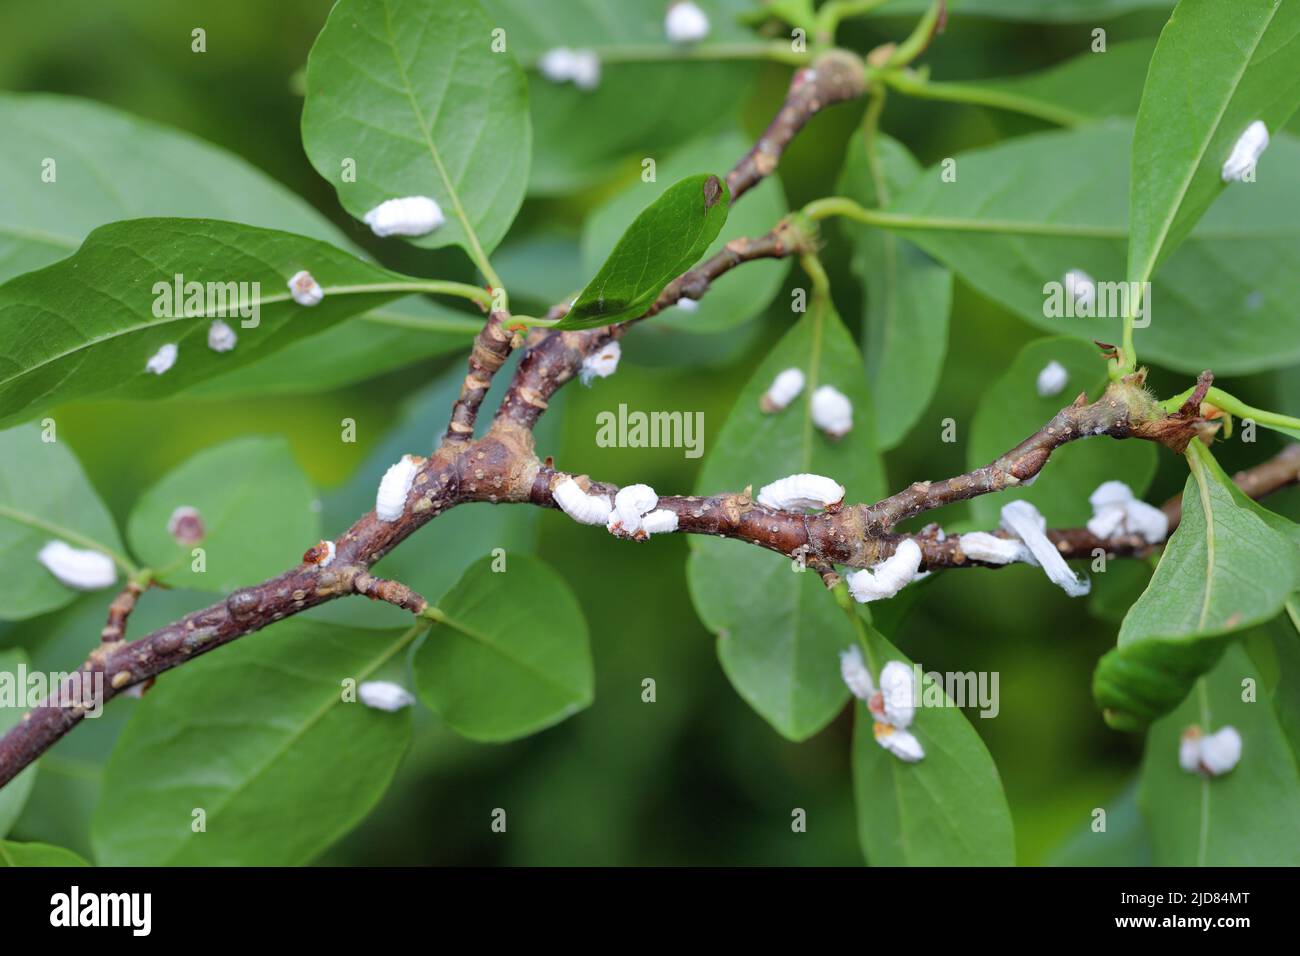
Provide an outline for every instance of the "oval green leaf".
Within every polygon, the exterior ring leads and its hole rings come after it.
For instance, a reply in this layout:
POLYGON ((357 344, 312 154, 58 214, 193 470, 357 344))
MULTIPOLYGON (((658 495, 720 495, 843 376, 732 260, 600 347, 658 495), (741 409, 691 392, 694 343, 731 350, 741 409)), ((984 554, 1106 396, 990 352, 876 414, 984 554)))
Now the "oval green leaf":
POLYGON ((476 0, 340 0, 333 8, 308 57, 302 129, 304 146, 315 169, 336 188, 342 206, 358 219, 385 200, 420 195, 437 200, 447 220, 441 227, 409 241, 426 249, 460 244, 477 264, 503 239, 521 204, 527 183, 531 141, 526 78, 511 53, 494 52, 494 25, 476 0))
POLYGON ((487 557, 473 564, 438 603, 439 620, 415 654, 414 665, 418 695, 451 729, 475 741, 498 742, 515 739, 554 725, 592 703, 594 678, 586 624, 580 605, 565 581, 545 564, 526 555, 508 555, 505 572, 494 572, 495 558, 487 557))
POLYGON ((309 862, 361 820, 384 793, 410 738, 410 709, 395 714, 373 709, 345 695, 403 652, 422 629, 371 631, 340 628, 304 619, 290 619, 165 675, 146 695, 122 734, 110 759, 91 831, 97 860, 104 865, 191 865, 292 866, 309 862), (205 829, 196 827, 201 810, 205 829))
POLYGON ((699 174, 680 180, 661 193, 640 212, 624 232, 593 279, 587 284, 557 327, 563 329, 591 328, 639 316, 654 302, 667 284, 698 262, 717 237, 727 219, 730 200, 728 186, 715 175, 699 174))

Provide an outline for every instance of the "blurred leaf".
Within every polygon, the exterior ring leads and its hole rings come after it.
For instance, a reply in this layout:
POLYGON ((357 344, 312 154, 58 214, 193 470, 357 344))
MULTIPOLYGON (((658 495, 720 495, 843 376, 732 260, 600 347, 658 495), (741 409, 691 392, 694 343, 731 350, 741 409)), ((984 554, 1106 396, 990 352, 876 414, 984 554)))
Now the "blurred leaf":
POLYGON ((0 333, 10 344, 8 356, 0 362, 0 422, 30 417, 60 402, 108 391, 119 397, 159 398, 258 358, 298 338, 397 297, 396 291, 329 294, 331 287, 415 281, 364 262, 325 243, 292 234, 209 220, 143 219, 110 224, 93 231, 76 255, 46 268, 14 278, 0 288, 0 333), (186 316, 188 300, 173 303, 175 275, 183 275, 185 285, 216 283, 225 291, 237 281, 253 301, 233 305, 209 295, 200 316, 186 316), (292 302, 287 286, 289 278, 306 266, 326 292, 324 300, 309 309, 292 302), (239 339, 233 351, 217 352, 207 346, 210 320, 222 312, 239 339), (175 343, 180 351, 174 368, 162 375, 146 372, 146 363, 164 343, 175 343), (255 304, 260 312, 257 326, 244 328, 255 304), (241 320, 240 306, 250 314, 241 320))
MULTIPOLYGON (((905 235, 955 270, 969 284, 1041 329, 1086 340, 1119 341, 1120 318, 1048 317, 1044 283, 1062 283, 1067 270, 1082 269, 1100 283, 1124 280, 1130 126, 1112 121, 1097 126, 1032 135, 956 156, 957 181, 943 182, 938 167, 925 171, 896 201, 890 212, 939 220, 931 229, 906 228, 905 235)), ((1270 145, 1268 174, 1247 188, 1233 190, 1211 209, 1178 250, 1159 269, 1154 280, 1149 327, 1136 329, 1137 347, 1142 357, 1184 372, 1198 373, 1211 355, 1216 373, 1242 373, 1300 362, 1300 315, 1292 305, 1300 295, 1300 143, 1280 133, 1270 145)))
MULTIPOLYGON (((952 289, 952 273, 898 234, 845 221, 845 229, 854 244, 852 269, 865 286, 863 352, 875 402, 877 438, 882 451, 898 446, 925 410, 938 385, 947 348, 952 289)), ((884 207, 919 174, 919 166, 905 147, 890 137, 877 135, 877 146, 882 182, 875 182, 861 135, 850 140, 838 191, 867 207, 884 207)))
POLYGON ((0 868, 11 867, 86 867, 90 865, 85 860, 68 850, 59 847, 38 843, 18 843, 0 840, 0 868))
POLYGON ((1112 867, 1121 866, 1138 867, 1151 865, 1152 847, 1138 805, 1138 786, 1136 779, 1120 793, 1101 808, 1105 811, 1104 829, 1095 830, 1093 816, 1048 858, 1047 865, 1064 867, 1103 866, 1112 867))
MULTIPOLYGON (((657 182, 646 183, 638 179, 595 210, 587 219, 582 238, 583 263, 588 275, 594 272, 619 237, 621 228, 649 201, 659 197, 670 184, 701 170, 728 170, 750 147, 749 141, 734 129, 693 141, 657 164, 657 182)), ((668 324, 688 332, 718 332, 745 323, 765 310, 779 291, 790 266, 787 258, 752 261, 711 283, 708 293, 690 313, 671 308, 654 319, 654 324, 668 324)), ((727 242, 742 237, 756 237, 769 232, 788 211, 779 179, 769 176, 747 194, 744 203, 728 212, 727 220, 719 235, 702 255, 704 259, 722 250, 727 242)))
POLYGON ((1142 87, 1155 45, 1155 39, 1141 38, 1108 46, 1104 52, 1086 52, 1044 70, 1002 78, 937 83, 947 91, 945 98, 961 100, 969 97, 973 102, 984 103, 995 98, 1049 120, 1071 125, 1112 116, 1135 116, 1138 110, 1142 87))
POLYGON ((637 317, 651 305, 669 282, 698 262, 713 243, 727 219, 730 197, 726 184, 715 175, 699 173, 676 182, 646 205, 624 232, 592 280, 586 286, 557 327, 563 329, 588 328, 637 317))
POLYGON ((513 56, 492 51, 494 25, 476 0, 443 0, 435 4, 414 0, 339 0, 314 43, 308 61, 302 127, 304 147, 314 168, 337 189, 341 205, 358 220, 386 199, 420 195, 436 199, 447 221, 427 235, 406 238, 425 249, 459 244, 476 259, 495 248, 506 233, 521 204, 527 183, 531 141, 526 78, 513 56), (343 178, 348 160, 354 161, 352 180, 343 178))
MULTIPOLYGON (((20 666, 25 668, 28 664, 27 654, 19 649, 0 650, 0 688, 6 682, 15 696, 13 705, 4 703, 5 694, 0 694, 0 737, 21 720, 28 707, 20 706, 26 696, 26 684, 19 671, 20 666)), ((0 839, 7 834, 21 813, 34 785, 39 764, 32 764, 0 790, 0 839)))
MULTIPOLYGON (((763 485, 792 473, 809 472, 830 476, 846 487, 846 502, 872 501, 884 495, 884 471, 874 443, 871 403, 857 347, 832 308, 813 299, 810 311, 775 345, 744 388, 708 454, 696 486, 698 495, 710 495, 763 485), (813 390, 828 383, 847 395, 854 406, 854 427, 841 441, 833 442, 810 423, 809 400, 813 390), (806 389, 783 410, 771 416, 761 411, 759 402, 777 374, 788 367, 799 367, 806 375, 806 389)), ((819 731, 842 707, 848 692, 840 677, 837 652, 853 642, 853 629, 814 571, 795 573, 792 560, 740 542, 692 535, 687 577, 696 611, 706 626, 718 636, 718 657, 737 692, 782 735, 800 741, 819 731)))
POLYGON ((562 193, 608 179, 621 159, 655 158, 734 116, 738 92, 748 88, 755 71, 752 63, 708 61, 712 45, 756 41, 754 35, 734 22, 735 12, 749 8, 749 0, 698 0, 710 20, 710 36, 686 53, 668 42, 664 33, 665 3, 660 0, 620 0, 616 16, 604 0, 484 0, 492 22, 506 29, 510 51, 530 68, 530 102, 536 145, 529 190, 538 193, 562 193), (562 47, 590 50, 602 61, 598 88, 584 91, 571 84, 552 82, 535 70, 539 59, 549 50, 562 47))
POLYGON ((460 580, 436 603, 442 617, 415 653, 414 666, 418 695, 450 728, 471 739, 488 742, 508 741, 550 727, 589 705, 593 698, 593 672, 587 628, 580 606, 565 581, 540 560, 524 555, 509 555, 505 572, 495 572, 492 557, 485 557, 468 568, 460 580))
POLYGON ((1170 538, 1148 587, 1123 620, 1116 648, 1101 658, 1094 676, 1094 695, 1105 712, 1107 722, 1120 729, 1134 729, 1167 712, 1185 697, 1193 681, 1216 663, 1224 647, 1223 636, 1275 617, 1300 582, 1300 529, 1286 519, 1270 513, 1243 495, 1200 442, 1194 439, 1187 456, 1191 471, 1184 490, 1181 522, 1170 538))
POLYGON ((360 684, 409 646, 421 628, 393 631, 348 630, 304 619, 289 619, 165 675, 145 697, 120 738, 110 759, 92 829, 96 859, 105 865, 300 865, 308 862, 354 826, 382 796, 407 745, 411 723, 410 710, 392 714, 342 700, 346 678, 360 684), (195 810, 204 810, 206 831, 195 832, 195 810))
MULTIPOLYGON (((1133 143, 1127 278, 1146 282, 1160 260, 1176 247, 1225 187, 1220 170, 1239 137, 1253 121, 1262 120, 1272 135, 1278 132, 1300 104, 1300 5, 1270 0, 1180 0, 1158 41, 1143 90, 1133 143)), ((1273 164, 1265 161, 1262 177, 1274 178, 1273 164)))
MULTIPOLYGON (((958 15, 981 16, 1049 23, 1090 22, 1115 17, 1134 11, 1154 8, 1169 9, 1173 4, 1173 0, 948 0, 948 16, 958 15)), ((885 5, 872 11, 874 15, 889 16, 924 12, 930 4, 930 0, 890 0, 885 5)))
POLYGON ((1148 586, 1153 570, 1151 559, 1135 560, 1120 559, 1107 561, 1105 573, 1092 575, 1092 590, 1088 598, 1089 613, 1098 619, 1120 625, 1129 610, 1148 586))
MULTIPOLYGON (((1107 381, 1107 368, 1095 345, 1062 337, 1037 340, 1026 345, 999 379, 983 394, 972 421, 966 463, 971 469, 989 464, 1043 427, 1062 408, 1070 404, 1080 392, 1086 392, 1092 400, 1099 397, 1107 381), (1067 384, 1058 395, 1040 396, 1036 384, 1039 373, 1052 361, 1059 362, 1068 372, 1067 384)), ((1152 442, 1100 439, 1076 441, 1056 450, 1032 486, 1020 485, 1003 494, 986 495, 970 500, 971 513, 978 527, 997 528, 1002 507, 1014 498, 1030 501, 1046 516, 1050 528, 1083 526, 1093 514, 1088 498, 1101 483, 1110 480, 1124 481, 1140 499, 1155 473, 1157 454, 1152 442)))
POLYGON ((21 620, 56 609, 73 601, 78 592, 59 582, 37 559, 38 552, 50 540, 59 539, 76 548, 97 550, 114 557, 121 567, 122 546, 115 524, 72 452, 63 443, 42 441, 42 427, 32 424, 0 431, 0 573, 6 584, 0 591, 0 619, 21 620))
POLYGON ((140 497, 129 518, 127 533, 134 553, 168 586, 226 593, 273 576, 301 560, 301 554, 320 539, 320 520, 312 508, 314 490, 300 469, 286 440, 281 438, 244 437, 204 450, 174 469, 140 497), (197 508, 205 530, 201 541, 179 545, 168 531, 171 515, 179 507, 197 508), (192 570, 192 549, 197 546, 204 548, 206 568, 201 574, 192 570))
POLYGON ((1258 672, 1240 646, 1230 646, 1218 666, 1204 676, 1179 707, 1150 727, 1142 766, 1139 801, 1154 848, 1154 863, 1159 866, 1292 866, 1300 864, 1300 846, 1294 836, 1300 829, 1300 773, 1274 711, 1264 701, 1242 701, 1244 679, 1258 680, 1258 672), (1235 727, 1243 739, 1240 763, 1228 774, 1212 779, 1182 770, 1179 764, 1179 737, 1193 723, 1209 734, 1227 726, 1235 727))
MULTIPOLYGON (((73 253, 92 229, 113 221, 154 216, 210 218, 290 231, 362 254, 341 231, 299 197, 235 155, 212 144, 92 101, 52 95, 0 93, 0 126, 11 132, 0 147, 0 281, 49 264, 73 253), (28 189, 46 157, 56 159, 56 182, 28 189), (68 149, 73 139, 94 143, 94 149, 68 149)), ((186 394, 206 397, 324 390, 367 378, 382 371, 466 346, 481 326, 481 319, 414 295, 364 314, 188 390, 186 394)))
MULTIPOLYGON (((852 769, 860 841, 870 866, 976 866, 1013 865, 1015 861, 1014 829, 998 771, 981 739, 962 712, 945 694, 945 706, 917 706, 912 730, 926 752, 918 763, 906 764, 878 744, 873 735, 874 719, 864 703, 852 702, 855 718, 852 748, 852 769)), ((912 666, 912 662, 873 628, 864 625, 866 660, 875 679, 886 663, 897 660, 912 666)), ((943 692, 928 675, 923 676, 920 701, 943 692)))

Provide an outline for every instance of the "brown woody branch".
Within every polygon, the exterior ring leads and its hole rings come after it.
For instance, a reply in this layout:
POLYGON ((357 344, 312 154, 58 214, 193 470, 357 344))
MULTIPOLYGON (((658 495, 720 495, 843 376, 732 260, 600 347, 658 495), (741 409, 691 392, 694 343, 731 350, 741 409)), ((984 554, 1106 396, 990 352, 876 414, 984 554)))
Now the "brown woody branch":
POLYGON ((513 337, 506 327, 509 315, 500 311, 491 313, 475 339, 468 361, 468 371, 459 396, 454 404, 448 427, 443 438, 444 442, 463 442, 472 439, 478 411, 491 385, 492 378, 510 355, 513 337))

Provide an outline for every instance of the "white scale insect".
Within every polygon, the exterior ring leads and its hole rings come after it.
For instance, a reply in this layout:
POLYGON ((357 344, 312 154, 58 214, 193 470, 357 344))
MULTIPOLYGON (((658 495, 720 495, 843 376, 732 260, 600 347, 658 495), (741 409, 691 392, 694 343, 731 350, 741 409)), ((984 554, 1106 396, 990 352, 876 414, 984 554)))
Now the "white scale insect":
POLYGON ((880 691, 876 690, 859 648, 853 646, 840 653, 841 676, 853 695, 865 702, 874 718, 873 735, 879 745, 905 762, 914 763, 924 759, 924 747, 909 729, 914 719, 916 692, 912 668, 900 661, 889 661, 882 669, 880 677, 880 691))
POLYGON ((1259 158, 1267 147, 1270 139, 1268 129, 1262 121, 1256 120, 1249 125, 1234 144, 1233 149, 1221 168, 1221 177, 1224 182, 1245 181, 1248 175, 1252 175, 1259 158))
POLYGON ((794 366, 783 370, 778 374, 760 400, 760 406, 765 413, 773 414, 786 408, 804 390, 806 379, 803 371, 794 366))
POLYGON ((581 49, 575 50, 565 47, 557 47, 547 51, 539 60, 538 68, 543 77, 555 83, 562 83, 572 81, 577 88, 586 91, 595 90, 599 85, 601 74, 601 64, 598 56, 593 50, 581 49))
POLYGON ((445 223, 445 218, 439 205, 433 198, 425 196, 412 196, 386 200, 366 213, 363 219, 375 235, 382 237, 394 235, 415 237, 424 235, 435 230, 445 223))
POLYGON ((1239 732, 1232 726, 1224 726, 1213 734, 1205 735, 1199 726, 1193 725, 1184 731, 1180 738, 1179 751, 1179 765, 1187 773, 1199 773, 1208 777, 1218 777, 1227 774, 1239 763, 1242 752, 1242 739, 1239 732))
POLYGON ((50 540, 39 550, 37 558, 62 584, 78 590, 97 590, 108 587, 115 583, 117 575, 113 560, 101 552, 75 548, 60 540, 50 540))
POLYGON ((584 357, 579 373, 580 382, 585 386, 589 386, 594 378, 606 378, 616 372, 621 356, 621 349, 618 341, 611 341, 595 352, 584 357))
POLYGON ((765 507, 785 511, 801 511, 811 509, 822 509, 842 503, 845 493, 844 487, 832 479, 820 475, 801 473, 782 478, 761 488, 756 502, 765 507))
POLYGON ((919 568, 923 558, 919 545, 909 538, 901 541, 891 556, 869 569, 862 569, 849 573, 845 579, 852 597, 861 604, 893 597, 910 582, 926 576, 928 572, 920 573, 919 568))
POLYGON ((707 16, 699 6, 688 0, 685 2, 675 2, 669 7, 665 20, 665 35, 670 42, 683 45, 696 43, 706 38, 709 32, 710 24, 707 16))
POLYGON ((293 275, 287 284, 294 302, 306 307, 312 307, 318 304, 323 300, 324 294, 323 290, 310 273, 304 269, 293 275))
POLYGON ((834 440, 840 439, 852 429, 852 402, 840 391, 829 385, 823 385, 814 391, 811 400, 811 416, 814 424, 834 440))
POLYGON ((358 688, 358 696, 362 703, 368 707, 389 712, 395 712, 412 705, 416 700, 411 693, 396 683, 384 681, 363 682, 358 688))
POLYGON ((385 523, 394 521, 404 513, 406 500, 422 461, 415 456, 408 454, 388 469, 382 479, 377 492, 375 508, 377 518, 385 523))

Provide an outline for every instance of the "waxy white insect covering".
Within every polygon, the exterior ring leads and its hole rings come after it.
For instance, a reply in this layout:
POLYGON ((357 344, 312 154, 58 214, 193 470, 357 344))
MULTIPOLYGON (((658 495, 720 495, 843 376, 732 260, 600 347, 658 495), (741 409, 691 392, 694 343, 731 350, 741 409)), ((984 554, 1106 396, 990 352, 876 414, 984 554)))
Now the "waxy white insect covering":
POLYGON ((917 738, 908 730, 914 719, 917 697, 913 669, 901 661, 889 661, 882 670, 880 677, 880 691, 876 690, 859 648, 855 645, 840 653, 841 676, 855 697, 865 701, 874 718, 873 736, 879 745, 905 762, 914 763, 924 758, 924 749, 917 738))
POLYGON ((1037 378, 1036 385, 1038 394, 1043 397, 1054 396, 1062 392, 1068 383, 1068 373, 1064 366, 1056 360, 1051 360, 1040 372, 1037 378))
POLYGON ((381 480, 376 497, 375 512, 380 521, 390 522, 395 520, 403 514, 407 497, 421 463, 413 456, 408 454, 389 468, 381 480))
POLYGON ((599 86, 601 75, 601 65, 599 57, 594 51, 586 49, 573 50, 566 47, 558 47, 547 51, 538 62, 539 71, 544 78, 556 83, 573 82, 575 86, 584 91, 594 90, 599 86))
POLYGON ((1121 533, 1137 535, 1147 542, 1153 544, 1164 541, 1168 532, 1168 518, 1162 510, 1135 498, 1128 484, 1114 480, 1102 484, 1088 497, 1093 509, 1093 516, 1087 523, 1088 530, 1099 538, 1106 539, 1121 533))
POLYGON ((678 519, 676 513, 666 509, 656 510, 659 498, 652 487, 642 484, 633 484, 620 489, 614 498, 613 508, 606 525, 608 531, 616 536, 646 538, 653 534, 676 531, 678 519))
POLYGON ((984 532, 970 532, 959 537, 959 546, 968 559, 991 564, 1002 565, 1020 562, 1032 562, 1032 555, 1022 542, 984 532))
POLYGON ((79 590, 98 590, 113 585, 116 580, 116 568, 111 558, 101 552, 75 548, 59 540, 51 540, 44 545, 38 553, 37 558, 63 585, 79 590))
POLYGON ((1239 732, 1232 726, 1224 726, 1213 734, 1205 735, 1199 726, 1193 725, 1185 730, 1180 738, 1178 759, 1181 768, 1188 773, 1198 773, 1207 777, 1218 777, 1229 773, 1239 763, 1242 752, 1242 739, 1239 732))
POLYGON ((595 352, 584 357, 579 373, 581 384, 588 387, 594 378, 604 378, 613 374, 617 369, 621 356, 621 349, 618 341, 611 341, 595 352))
POLYGON ((696 300, 688 297, 680 297, 675 303, 675 307, 684 312, 691 313, 698 311, 700 303, 696 300))
POLYGON ((707 16, 701 8, 694 3, 688 2, 675 2, 669 7, 665 20, 665 35, 670 42, 677 44, 689 44, 696 43, 706 38, 709 32, 710 24, 707 16))
POLYGON ((1077 308, 1081 310, 1090 310, 1095 305, 1096 297, 1096 282, 1087 272, 1073 268, 1064 275, 1064 286, 1066 294, 1073 300, 1077 308))
POLYGON ((893 555, 870 569, 857 570, 847 575, 845 579, 851 595, 860 603, 891 598, 910 582, 924 575, 918 573, 922 558, 921 550, 915 541, 909 538, 900 542, 893 555))
POLYGON ((1059 586, 1071 597, 1080 597, 1090 592, 1090 581, 1078 577, 1070 568, 1055 546, 1046 535, 1046 520, 1032 504, 1022 499, 1008 503, 1001 510, 1001 527, 1020 540, 1030 552, 1034 563, 1041 566, 1051 581, 1059 586))
POLYGON ((811 509, 822 509, 841 503, 845 495, 845 488, 831 478, 813 474, 801 473, 782 478, 761 488, 756 502, 765 507, 781 510, 801 511, 811 509))
POLYGON ((610 519, 613 507, 608 496, 585 493, 573 478, 565 477, 554 486, 552 495, 556 503, 566 515, 581 524, 592 525, 605 525, 610 519))
POLYGON ((366 213, 363 219, 375 235, 385 237, 394 235, 415 237, 427 234, 444 224, 445 218, 439 205, 432 197, 412 196, 386 200, 366 213))
POLYGON ((301 270, 293 275, 288 282, 288 287, 295 302, 300 305, 307 307, 312 307, 320 303, 324 296, 324 291, 311 274, 305 270, 301 270))
POLYGON ((823 385, 814 391, 811 400, 811 415, 813 423, 830 437, 837 440, 841 438, 851 430, 853 425, 853 411, 851 401, 840 391, 829 385, 823 385))
POLYGON ((384 681, 363 682, 358 688, 358 696, 362 703, 371 708, 391 712, 396 712, 413 704, 416 700, 411 693, 396 683, 384 681))
POLYGON ((806 379, 802 370, 793 367, 780 371, 760 400, 760 409, 770 414, 783 410, 804 390, 806 379))
POLYGON ((866 666, 861 650, 858 646, 854 645, 845 650, 840 652, 841 675, 843 680, 855 697, 867 702, 873 697, 876 691, 869 671, 866 666))
POLYGON ((209 328, 207 339, 208 347, 214 351, 221 353, 232 351, 237 343, 237 335, 231 327, 223 321, 218 319, 213 321, 209 328))
POLYGON ((149 358, 146 363, 146 372, 158 375, 162 375, 173 367, 178 357, 178 346, 173 343, 168 343, 161 346, 154 355, 149 358))
POLYGON ((1229 156, 1222 166, 1221 177, 1224 182, 1245 181, 1248 175, 1252 173, 1260 157, 1269 144, 1270 138, 1266 125, 1259 119, 1249 125, 1235 143, 1229 156))

